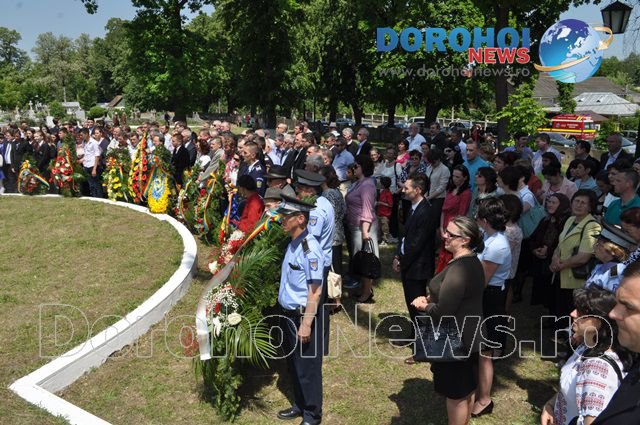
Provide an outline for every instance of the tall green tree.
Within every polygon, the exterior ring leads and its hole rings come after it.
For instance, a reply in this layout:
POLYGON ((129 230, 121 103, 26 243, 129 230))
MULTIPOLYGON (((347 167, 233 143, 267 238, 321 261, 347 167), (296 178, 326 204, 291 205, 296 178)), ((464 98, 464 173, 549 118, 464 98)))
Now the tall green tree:
MULTIPOLYGON (((510 23, 514 23, 518 29, 525 27, 530 28, 531 45, 536 46, 547 28, 557 21, 561 13, 567 11, 572 5, 577 6, 590 2, 586 0, 541 0, 534 2, 530 2, 518 0, 503 0, 498 2, 487 0, 473 0, 487 18, 487 26, 493 26, 497 35, 500 29, 507 27, 510 23)), ((495 75, 495 99, 497 112, 503 109, 507 104, 509 98, 508 91, 508 77, 503 72, 495 75)), ((499 142, 507 139, 507 121, 505 117, 498 120, 499 142)), ((530 49, 531 62, 540 63, 537 54, 537 49, 530 49)), ((496 68, 504 68, 504 66, 495 65, 496 68)))
MULTIPOLYGON (((185 27, 187 11, 198 12, 205 4, 211 4, 212 0, 132 0, 133 6, 137 8, 136 16, 127 26, 128 45, 132 52, 129 56, 128 64, 130 73, 127 94, 127 101, 144 109, 167 109, 175 111, 175 119, 185 120, 196 104, 192 96, 203 88, 201 76, 205 71, 198 55, 199 50, 203 46, 198 46, 192 35, 185 27)), ((97 0, 82 0, 88 13, 95 13, 99 5, 97 0)))
POLYGON ((230 53, 234 57, 230 63, 238 79, 238 83, 234 88, 236 97, 244 104, 249 106, 254 114, 259 108, 263 113, 268 127, 275 127, 277 106, 289 103, 291 91, 293 55, 293 39, 291 35, 292 30, 302 17, 301 9, 297 0, 221 0, 213 3, 231 39, 230 53))
POLYGON ((534 134, 538 128, 547 122, 546 115, 543 108, 533 96, 533 91, 535 84, 535 80, 527 83, 522 83, 510 97, 507 105, 498 112, 496 116, 500 119, 505 119, 508 124, 508 131, 512 134, 519 131, 523 131, 529 134, 534 134))
POLYGON ((25 52, 17 47, 18 42, 20 41, 22 37, 17 31, 4 27, 0 27, 0 66, 5 66, 10 65, 18 68, 28 60, 26 52, 25 52))
POLYGON ((558 98, 558 103, 560 107, 562 113, 574 113, 577 105, 575 100, 573 98, 574 84, 568 83, 564 83, 557 81, 556 84, 559 95, 558 98))

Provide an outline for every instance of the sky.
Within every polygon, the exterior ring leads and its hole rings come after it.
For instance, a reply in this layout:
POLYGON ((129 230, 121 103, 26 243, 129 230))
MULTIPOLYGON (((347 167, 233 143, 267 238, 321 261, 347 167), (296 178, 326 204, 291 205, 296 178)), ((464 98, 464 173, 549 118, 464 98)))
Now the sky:
MULTIPOLYGON (((22 37, 18 47, 28 52, 33 57, 31 50, 34 46, 37 37, 40 33, 51 32, 56 36, 63 35, 74 39, 83 33, 87 33, 92 37, 103 37, 105 33, 105 25, 112 16, 124 19, 132 19, 135 15, 135 9, 131 4, 131 0, 98 0, 99 7, 97 13, 93 15, 88 14, 80 0, 3 0, 2 14, 0 20, 0 26, 4 26, 18 31, 22 37)), ((571 9, 561 15, 561 19, 571 18, 582 20, 590 24, 601 25, 602 21, 600 9, 610 2, 604 0, 600 6, 587 5, 571 9)), ((632 42, 633 37, 626 34, 615 36, 614 41, 604 53, 604 57, 616 56, 622 59, 634 51, 640 53, 640 41, 634 46, 632 42)), ((212 7, 208 7, 203 10, 209 13, 213 11, 212 7)), ((640 16, 640 10, 634 10, 633 15, 640 16)))

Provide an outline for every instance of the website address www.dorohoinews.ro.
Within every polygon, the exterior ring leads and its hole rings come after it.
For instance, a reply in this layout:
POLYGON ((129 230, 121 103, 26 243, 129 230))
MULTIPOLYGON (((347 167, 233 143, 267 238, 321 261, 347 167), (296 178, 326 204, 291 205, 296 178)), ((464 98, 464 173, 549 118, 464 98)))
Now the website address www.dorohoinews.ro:
POLYGON ((530 76, 531 70, 525 67, 520 67, 516 68, 510 67, 494 67, 490 68, 484 67, 465 68, 443 67, 429 67, 423 66, 419 68, 401 67, 394 67, 382 68, 378 70, 378 76, 383 77, 391 76, 400 77, 423 77, 427 78, 440 77, 450 78, 461 77, 471 78, 476 77, 494 77, 498 76, 515 77, 521 76, 526 77, 530 76))

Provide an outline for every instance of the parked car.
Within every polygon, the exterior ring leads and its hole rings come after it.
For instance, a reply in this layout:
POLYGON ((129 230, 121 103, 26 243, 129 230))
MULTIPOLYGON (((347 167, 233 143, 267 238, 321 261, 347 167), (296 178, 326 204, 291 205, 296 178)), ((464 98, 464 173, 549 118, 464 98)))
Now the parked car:
POLYGON ((619 133, 625 138, 627 138, 633 141, 634 140, 638 137, 638 133, 637 130, 623 130, 619 133))
POLYGON ((472 123, 469 121, 460 121, 456 122, 453 122, 448 125, 450 131, 457 130, 461 130, 468 134, 470 131, 472 127, 472 123))
POLYGON ((338 128, 350 127, 355 126, 355 120, 348 118, 340 118, 336 119, 336 124, 338 128))
POLYGON ((635 141, 632 141, 625 137, 622 137, 622 149, 627 152, 631 154, 635 155, 636 149, 636 145, 635 141))
POLYGON ((543 132, 541 133, 548 134, 551 140, 551 144, 554 145, 562 147, 574 147, 576 143, 575 141, 569 140, 564 137, 558 133, 550 132, 543 132))
POLYGON ((377 128, 395 128, 404 129, 408 128, 408 124, 404 121, 395 121, 394 124, 390 125, 386 122, 378 126, 377 128))

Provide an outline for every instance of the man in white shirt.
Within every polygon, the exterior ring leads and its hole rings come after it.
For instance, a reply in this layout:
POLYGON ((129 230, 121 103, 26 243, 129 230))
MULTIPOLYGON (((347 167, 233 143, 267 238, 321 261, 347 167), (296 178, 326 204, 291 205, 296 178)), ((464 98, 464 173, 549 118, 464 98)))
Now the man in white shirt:
POLYGON ((269 159, 270 158, 273 165, 277 165, 279 166, 283 165, 286 155, 287 151, 284 145, 285 145, 284 134, 282 133, 278 133, 275 138, 274 142, 273 147, 268 154, 269 159))
POLYGON ((103 198, 102 187, 100 180, 99 165, 101 153, 100 147, 97 141, 89 136, 89 130, 86 128, 81 128, 80 133, 83 143, 84 156, 82 160, 84 169, 87 174, 90 193, 90 197, 103 198))
POLYGON ((562 162, 562 158, 560 152, 553 148, 550 143, 551 143, 550 136, 545 133, 540 133, 536 135, 536 144, 539 150, 534 153, 532 165, 533 165, 535 174, 539 174, 542 170, 543 166, 542 161, 542 155, 547 152, 553 153, 558 159, 561 164, 562 162))
POLYGON ((409 137, 406 139, 409 144, 409 152, 416 150, 421 151, 421 145, 427 141, 419 132, 419 127, 416 123, 412 123, 409 128, 409 137))
POLYGON ((164 144, 165 148, 171 152, 173 151, 173 145, 172 140, 171 133, 169 130, 169 126, 167 125, 160 125, 159 128, 163 136, 164 140, 164 144))

